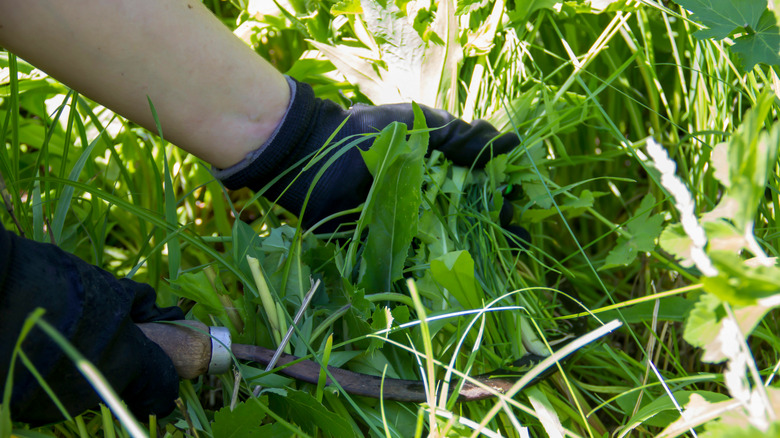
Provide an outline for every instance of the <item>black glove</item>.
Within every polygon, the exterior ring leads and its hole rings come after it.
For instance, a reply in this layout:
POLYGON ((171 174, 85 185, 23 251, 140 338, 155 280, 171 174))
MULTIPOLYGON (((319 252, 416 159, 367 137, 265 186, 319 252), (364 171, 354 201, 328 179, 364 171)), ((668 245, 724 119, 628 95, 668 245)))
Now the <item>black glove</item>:
MULTIPOLYGON (((23 239, 0 227, 0 394, 4 389, 11 356, 25 318, 38 306, 47 310, 43 318, 64 335, 88 359, 99 369, 137 417, 143 421, 150 413, 166 415, 173 410, 178 391, 178 377, 170 360, 160 348, 144 336, 134 323, 183 319, 182 311, 175 307, 160 310, 155 304, 155 291, 149 286, 124 279, 118 280, 110 274, 54 246, 23 239)), ((99 396, 62 351, 42 330, 34 328, 21 347, 71 415, 75 415, 98 405, 99 396)), ((62 420, 62 415, 21 361, 17 361, 13 378, 11 409, 12 420, 40 424, 62 420)))
MULTIPOLYGON (((347 117, 349 119, 334 138, 333 143, 352 135, 378 132, 394 121, 405 123, 411 129, 414 117, 411 104, 398 104, 377 106, 357 105, 347 111, 332 101, 315 98, 310 85, 295 81, 292 103, 276 134, 253 162, 241 170, 222 179, 226 187, 235 189, 246 186, 256 191, 261 189, 278 175, 306 156, 321 148, 347 117)), ((520 143, 515 134, 501 135, 487 122, 479 120, 469 124, 444 111, 421 106, 428 128, 440 128, 430 132, 429 148, 441 151, 456 164, 464 166, 482 166, 496 155, 507 152, 520 143)), ((325 217, 337 212, 353 208, 364 202, 372 183, 372 178, 358 150, 353 147, 329 167, 314 189, 301 221, 307 228, 325 217)), ((274 201, 296 176, 298 180, 281 197, 279 204, 295 214, 300 214, 310 184, 327 159, 321 159, 317 164, 298 177, 302 165, 282 178, 264 194, 274 201)), ((371 146, 370 139, 360 144, 361 149, 366 150, 371 146)), ((347 147, 348 141, 341 147, 347 147)))

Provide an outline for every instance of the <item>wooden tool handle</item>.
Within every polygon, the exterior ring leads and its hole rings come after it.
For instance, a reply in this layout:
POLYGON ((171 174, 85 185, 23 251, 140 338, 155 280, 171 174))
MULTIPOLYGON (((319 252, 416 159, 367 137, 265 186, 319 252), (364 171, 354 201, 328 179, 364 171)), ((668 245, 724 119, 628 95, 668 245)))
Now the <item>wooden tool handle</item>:
POLYGON ((197 321, 179 321, 192 328, 177 324, 155 323, 136 324, 149 339, 158 344, 171 359, 179 376, 185 379, 191 379, 206 373, 209 367, 212 353, 212 342, 209 333, 209 327, 197 321))

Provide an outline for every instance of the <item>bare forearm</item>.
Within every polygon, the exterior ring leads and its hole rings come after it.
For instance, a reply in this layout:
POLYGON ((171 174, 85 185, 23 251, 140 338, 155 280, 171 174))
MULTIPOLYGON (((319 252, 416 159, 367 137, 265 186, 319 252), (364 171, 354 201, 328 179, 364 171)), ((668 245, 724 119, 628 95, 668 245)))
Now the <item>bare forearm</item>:
POLYGON ((28 0, 22 1, 0 0, 0 44, 77 90, 135 122, 155 131, 154 122, 147 100, 147 95, 155 106, 166 139, 218 167, 224 168, 236 163, 266 140, 283 116, 289 101, 289 89, 283 76, 230 32, 197 0, 28 0))

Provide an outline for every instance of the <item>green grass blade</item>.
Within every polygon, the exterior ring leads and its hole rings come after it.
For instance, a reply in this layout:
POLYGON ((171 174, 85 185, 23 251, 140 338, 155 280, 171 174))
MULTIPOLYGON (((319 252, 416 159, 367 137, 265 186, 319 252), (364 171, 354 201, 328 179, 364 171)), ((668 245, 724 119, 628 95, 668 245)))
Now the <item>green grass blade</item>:
MULTIPOLYGON (((166 220, 170 226, 174 228, 178 227, 178 221, 176 211, 177 203, 173 188, 173 182, 171 176, 168 157, 164 150, 166 144, 163 140, 163 174, 165 183, 164 186, 164 208, 166 220)), ((174 281, 178 276, 181 260, 181 252, 178 237, 170 239, 167 246, 168 250, 168 256, 169 278, 174 281)), ((164 139, 162 130, 157 113, 151 98, 147 96, 147 98, 155 123, 159 137, 164 139)))
MULTIPOLYGON (((63 228, 71 203, 74 191, 73 185, 67 185, 63 187, 56 205, 54 216, 52 222, 52 235, 55 242, 61 242, 63 228)), ((80 174, 87 162, 91 157, 92 151, 100 140, 100 137, 93 140, 82 152, 79 158, 69 173, 68 179, 73 182, 77 181, 80 174)))

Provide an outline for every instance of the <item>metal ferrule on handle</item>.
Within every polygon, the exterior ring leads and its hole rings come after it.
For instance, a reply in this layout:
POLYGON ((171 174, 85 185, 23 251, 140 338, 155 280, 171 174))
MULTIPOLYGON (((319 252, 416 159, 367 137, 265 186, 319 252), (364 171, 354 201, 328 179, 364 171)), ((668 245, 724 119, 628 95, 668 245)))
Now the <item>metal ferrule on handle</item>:
POLYGON ((207 374, 220 374, 229 370, 232 359, 231 352, 231 337, 229 329, 222 327, 217 327, 211 326, 209 330, 211 341, 211 354, 207 374))

